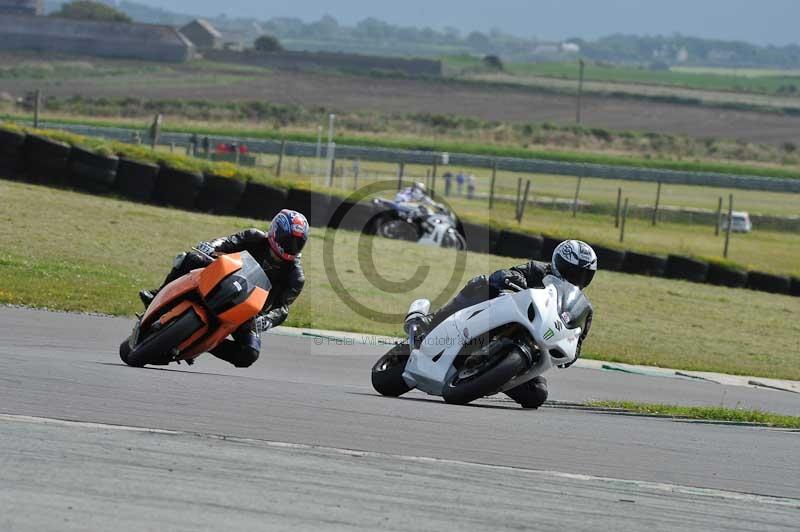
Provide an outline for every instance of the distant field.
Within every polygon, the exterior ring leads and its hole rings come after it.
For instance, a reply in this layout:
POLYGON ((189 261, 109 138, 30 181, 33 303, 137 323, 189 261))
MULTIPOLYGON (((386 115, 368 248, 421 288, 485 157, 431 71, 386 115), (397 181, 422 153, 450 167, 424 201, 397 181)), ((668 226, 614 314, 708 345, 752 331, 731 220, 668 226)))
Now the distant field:
MULTIPOLYGON (((681 67, 665 71, 617 66, 600 65, 586 61, 584 75, 586 80, 615 82, 620 83, 655 84, 707 90, 789 95, 796 94, 800 97, 800 72, 791 72, 746 70, 741 73, 733 70, 681 67)), ((537 63, 525 64, 513 63, 506 66, 509 72, 518 75, 529 75, 555 77, 563 79, 578 79, 579 71, 577 62, 573 63, 537 63)))
MULTIPOLYGON (((203 239, 223 235, 251 225, 263 226, 263 222, 171 210, 60 190, 0 180, 0 220, 8 230, 0 232, 0 302, 75 311, 96 311, 129 316, 141 309, 136 293, 140 288, 157 286, 169 268, 174 254, 203 239), (37 242, 36 246, 22 246, 19 242, 37 242)), ((791 317, 800 314, 800 298, 601 271, 588 291, 596 310, 592 332, 583 350, 586 356, 622 362, 800 380, 799 322, 791 317), (753 331, 771 331, 764 336, 753 331)), ((390 294, 373 286, 364 276, 357 259, 359 234, 337 231, 335 263, 347 290, 370 308, 401 313, 413 298, 438 294, 448 281, 456 255, 449 251, 366 237, 375 247, 374 257, 379 272, 389 280, 398 281, 409 278, 408 264, 429 266, 430 274, 422 285, 408 293, 390 294)), ((291 311, 288 325, 399 335, 400 323, 387 324, 360 317, 341 302, 328 281, 322 253, 324 229, 314 228, 304 259, 307 277, 306 288, 291 311)), ((459 285, 471 276, 515 264, 517 260, 469 252, 463 277, 457 280, 459 285)), ((264 353, 269 354, 268 336, 264 353)))
MULTIPOLYGON (((472 118, 514 124, 550 122, 572 125, 575 119, 575 98, 560 87, 525 86, 525 76, 512 76, 511 83, 491 84, 481 81, 394 79, 350 76, 344 74, 272 71, 204 62, 155 67, 137 62, 84 60, 75 65, 75 58, 24 56, 20 59, 7 54, 0 56, 0 64, 9 65, 0 74, 0 91, 18 97, 33 89, 41 89, 46 96, 69 97, 77 95, 84 97, 211 100, 221 102, 261 100, 279 104, 299 104, 310 107, 319 106, 342 112, 374 112, 384 114, 425 113, 472 118), (72 63, 73 68, 61 68, 59 62, 72 63)), ((724 111, 697 105, 687 105, 595 95, 584 99, 584 126, 617 130, 649 131, 702 137, 735 138, 781 146, 788 142, 800 145, 800 117, 729 109, 724 111)), ((564 79, 539 77, 552 84, 572 82, 564 79)), ((764 95, 744 94, 748 98, 768 98, 764 95)))

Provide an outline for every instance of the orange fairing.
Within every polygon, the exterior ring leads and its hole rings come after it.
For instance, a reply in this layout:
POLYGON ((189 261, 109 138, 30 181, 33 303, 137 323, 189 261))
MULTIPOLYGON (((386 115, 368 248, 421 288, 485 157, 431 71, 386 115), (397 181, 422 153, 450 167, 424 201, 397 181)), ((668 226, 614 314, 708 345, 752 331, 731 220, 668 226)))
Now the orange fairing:
POLYGON ((200 274, 199 285, 199 289, 203 297, 206 297, 219 282, 230 274, 234 273, 242 268, 241 253, 232 253, 234 254, 223 255, 219 257, 211 264, 204 269, 200 274))
POLYGON ((202 270, 194 270, 170 283, 158 292, 157 296, 149 306, 142 318, 142 323, 146 323, 150 321, 150 317, 154 315, 158 315, 163 307, 170 304, 181 296, 191 291, 196 290, 200 281, 202 270))

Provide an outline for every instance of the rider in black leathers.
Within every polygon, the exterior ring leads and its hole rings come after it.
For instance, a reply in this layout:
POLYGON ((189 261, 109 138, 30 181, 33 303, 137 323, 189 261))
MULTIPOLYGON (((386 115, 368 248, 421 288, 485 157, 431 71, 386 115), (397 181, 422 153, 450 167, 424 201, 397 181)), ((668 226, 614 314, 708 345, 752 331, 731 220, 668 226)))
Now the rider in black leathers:
MULTIPOLYGON (((194 269, 206 267, 212 260, 208 256, 247 251, 260 263, 272 285, 267 301, 259 315, 245 324, 232 334, 233 340, 226 340, 209 352, 239 368, 249 367, 258 359, 261 346, 260 334, 275 326, 282 324, 287 318, 290 306, 300 294, 304 286, 305 280, 300 258, 300 251, 307 238, 308 226, 304 216, 293 211, 284 210, 276 216, 271 225, 269 234, 254 228, 245 230, 227 237, 199 243, 197 247, 201 252, 192 250, 177 256, 173 268, 167 276, 161 288, 194 269), (288 231, 283 239, 279 233, 287 227, 288 231), (278 232, 277 240, 273 238, 273 232, 278 232)), ((147 307, 159 290, 139 292, 143 302, 147 307)))
MULTIPOLYGON (((481 275, 474 277, 466 285, 452 300, 430 316, 426 329, 431 330, 454 313, 476 304, 498 297, 502 291, 517 287, 524 289, 529 288, 544 288, 543 279, 550 274, 563 279, 583 289, 589 284, 597 268, 597 258, 591 247, 580 241, 571 240, 561 243, 556 249, 551 263, 532 260, 527 263, 507 269, 498 270, 488 277, 481 275)), ((542 376, 537 377, 505 393, 527 408, 537 408, 546 400, 548 392, 546 379, 542 376)), ((588 300, 579 315, 569 317, 568 328, 581 327, 582 331, 577 345, 575 360, 560 367, 568 367, 580 358, 581 347, 591 328, 593 313, 593 308, 588 300)))

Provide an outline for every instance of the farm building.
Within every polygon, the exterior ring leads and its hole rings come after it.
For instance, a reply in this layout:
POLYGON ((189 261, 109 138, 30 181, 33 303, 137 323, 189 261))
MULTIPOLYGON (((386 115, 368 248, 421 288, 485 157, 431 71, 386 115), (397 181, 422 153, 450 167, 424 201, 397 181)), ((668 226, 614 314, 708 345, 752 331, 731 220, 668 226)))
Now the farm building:
POLYGON ((0 0, 0 14, 4 15, 8 14, 23 15, 43 15, 43 0, 0 0))
POLYGON ((172 62, 182 62, 192 58, 194 54, 194 47, 176 28, 169 26, 129 23, 86 21, 34 16, 3 14, 0 18, 0 50, 27 50, 115 58, 122 58, 172 62))
POLYGON ((190 40, 198 49, 217 49, 222 47, 222 34, 217 30, 207 21, 203 19, 195 19, 195 20, 179 29, 180 33, 190 40))

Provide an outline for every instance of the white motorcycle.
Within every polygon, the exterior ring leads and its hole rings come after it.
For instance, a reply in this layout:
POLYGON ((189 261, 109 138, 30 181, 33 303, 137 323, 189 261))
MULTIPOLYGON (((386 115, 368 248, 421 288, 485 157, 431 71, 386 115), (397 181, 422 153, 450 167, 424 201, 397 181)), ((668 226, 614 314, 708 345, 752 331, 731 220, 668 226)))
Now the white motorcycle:
POLYGON ((373 232, 378 235, 387 238, 410 241, 425 245, 455 249, 461 251, 466 249, 466 242, 462 234, 458 230, 458 225, 455 215, 445 208, 437 204, 427 205, 403 202, 397 202, 378 198, 373 200, 375 206, 385 212, 375 220, 373 232))
MULTIPOLYGON (((510 291, 490 300, 461 310, 448 317, 427 334, 420 338, 420 320, 429 313, 430 301, 422 299, 412 303, 406 321, 409 340, 396 346, 380 359, 372 368, 372 385, 381 395, 397 397, 415 388, 432 395, 442 396, 447 403, 466 404, 482 397, 502 392, 512 392, 522 385, 553 367, 568 365, 575 361, 578 344, 589 303, 580 289, 559 278, 546 276, 543 289, 524 289, 512 284, 508 285, 510 291)), ((514 398, 524 406, 524 396, 520 402, 518 392, 514 398)))

